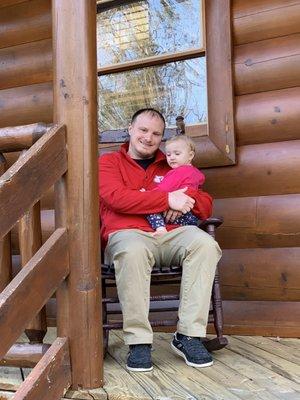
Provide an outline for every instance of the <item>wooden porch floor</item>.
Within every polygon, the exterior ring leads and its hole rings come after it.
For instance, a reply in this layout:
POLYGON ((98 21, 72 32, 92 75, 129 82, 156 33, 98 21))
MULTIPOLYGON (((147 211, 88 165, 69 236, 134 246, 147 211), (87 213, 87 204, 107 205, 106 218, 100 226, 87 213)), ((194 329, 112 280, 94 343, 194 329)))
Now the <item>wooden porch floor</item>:
MULTIPOLYGON (((154 371, 147 373, 130 373, 125 370, 125 363, 127 348, 123 345, 121 332, 115 330, 110 336, 109 354, 105 361, 105 385, 103 389, 76 392, 68 391, 64 397, 68 399, 97 400, 151 400, 192 400, 221 399, 228 400, 247 399, 274 400, 278 399, 295 400, 300 400, 300 339, 290 339, 237 336, 229 336, 229 347, 214 354, 214 365, 208 368, 198 369, 187 367, 181 358, 172 353, 170 346, 171 334, 161 333, 155 333, 154 349, 152 356, 154 364, 154 371)), ((0 400, 13 398, 13 393, 22 381, 20 369, 15 368, 0 367, 0 400)), ((51 331, 48 340, 55 335, 51 331)), ((24 375, 28 375, 27 369, 24 375)))

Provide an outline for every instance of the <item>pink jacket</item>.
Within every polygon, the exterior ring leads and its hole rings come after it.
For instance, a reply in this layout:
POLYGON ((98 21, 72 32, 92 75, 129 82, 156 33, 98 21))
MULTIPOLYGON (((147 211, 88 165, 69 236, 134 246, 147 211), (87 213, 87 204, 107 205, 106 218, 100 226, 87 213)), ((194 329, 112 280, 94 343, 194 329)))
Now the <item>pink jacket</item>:
POLYGON ((155 189, 166 192, 170 192, 176 190, 181 189, 185 187, 197 189, 201 187, 205 180, 205 175, 201 172, 195 167, 191 165, 183 165, 169 171, 155 189))

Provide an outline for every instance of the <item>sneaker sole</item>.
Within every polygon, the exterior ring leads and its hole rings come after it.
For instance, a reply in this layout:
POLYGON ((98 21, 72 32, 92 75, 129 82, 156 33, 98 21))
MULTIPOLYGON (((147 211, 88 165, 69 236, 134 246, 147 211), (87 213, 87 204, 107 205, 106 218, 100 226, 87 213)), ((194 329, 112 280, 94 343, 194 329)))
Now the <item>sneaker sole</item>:
POLYGON ((181 357, 184 358, 185 362, 188 366, 190 366, 198 368, 203 368, 208 367, 213 365, 213 361, 206 363, 200 364, 196 364, 189 361, 187 359, 185 355, 173 345, 172 341, 171 343, 171 347, 174 352, 181 357))
POLYGON ((149 372, 153 370, 153 366, 149 368, 138 368, 130 367, 127 365, 126 364, 126 369, 132 372, 149 372))

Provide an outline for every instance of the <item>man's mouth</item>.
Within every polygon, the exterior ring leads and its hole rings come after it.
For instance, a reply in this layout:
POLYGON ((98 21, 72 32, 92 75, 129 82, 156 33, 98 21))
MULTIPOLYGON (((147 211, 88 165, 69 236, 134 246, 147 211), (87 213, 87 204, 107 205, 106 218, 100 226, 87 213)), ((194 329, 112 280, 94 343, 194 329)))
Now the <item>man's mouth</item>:
POLYGON ((152 147, 152 145, 140 142, 140 144, 144 147, 148 148, 152 147))

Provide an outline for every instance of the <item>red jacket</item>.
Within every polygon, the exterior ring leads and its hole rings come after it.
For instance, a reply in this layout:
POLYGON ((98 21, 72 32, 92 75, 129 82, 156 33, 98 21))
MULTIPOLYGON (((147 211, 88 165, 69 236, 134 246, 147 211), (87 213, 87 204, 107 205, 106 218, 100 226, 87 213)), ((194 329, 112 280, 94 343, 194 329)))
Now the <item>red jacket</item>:
MULTIPOLYGON (((118 230, 125 229, 140 229, 144 231, 153 231, 153 230, 144 216, 151 213, 158 213, 168 209, 168 193, 157 190, 148 192, 141 192, 140 189, 152 190, 161 179, 170 169, 165 159, 165 155, 159 150, 156 155, 154 163, 149 166, 146 171, 127 155, 128 144, 124 144, 119 151, 102 155, 99 159, 99 184, 100 206, 101 228, 101 239, 105 245, 109 234, 118 230)), ((200 190, 190 188, 185 192, 196 201, 192 212, 200 219, 206 219, 211 215, 212 209, 212 199, 208 194, 200 190)), ((168 224, 166 229, 170 230, 179 226, 177 225, 168 224)))

